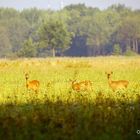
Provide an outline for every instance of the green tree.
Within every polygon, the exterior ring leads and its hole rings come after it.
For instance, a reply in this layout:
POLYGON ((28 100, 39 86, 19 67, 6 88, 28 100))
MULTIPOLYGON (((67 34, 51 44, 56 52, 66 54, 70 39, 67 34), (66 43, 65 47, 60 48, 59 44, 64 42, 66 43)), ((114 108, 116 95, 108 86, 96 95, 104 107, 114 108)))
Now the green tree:
POLYGON ((140 15, 138 15, 130 14, 130 15, 123 19, 122 23, 119 29, 118 30, 117 38, 119 42, 123 43, 124 44, 125 44, 126 51, 130 49, 135 52, 138 53, 138 46, 139 46, 138 44, 140 36, 140 15))
POLYGON ((20 51, 19 54, 19 56, 26 57, 35 57, 37 53, 37 49, 36 42, 35 44, 31 38, 27 39, 29 40, 24 41, 23 46, 20 51))
POLYGON ((114 55, 121 55, 121 49, 119 44, 114 44, 113 48, 114 52, 114 55))
POLYGON ((88 35, 87 40, 87 45, 92 49, 93 53, 93 55, 100 55, 102 52, 103 46, 108 43, 111 32, 109 32, 110 28, 109 27, 109 23, 107 21, 106 17, 104 13, 98 12, 100 13, 95 14, 97 15, 92 18, 90 18, 88 24, 89 22, 89 27, 87 37, 88 35))
POLYGON ((11 53, 12 51, 11 52, 12 49, 11 43, 8 37, 8 32, 5 27, 1 26, 0 27, 0 57, 4 57, 11 56, 9 55, 13 53, 11 53))
POLYGON ((69 31, 73 33, 71 49, 72 53, 70 53, 70 55, 77 56, 86 56, 89 54, 86 52, 90 52, 91 54, 91 49, 90 51, 87 43, 87 39, 89 35, 89 33, 92 29, 91 28, 92 24, 91 20, 92 21, 97 13, 101 11, 100 10, 96 8, 93 8, 87 7, 83 4, 77 4, 79 5, 74 5, 66 6, 64 9, 68 11, 69 15, 69 17, 67 21, 69 31))
POLYGON ((19 13, 16 9, 10 8, 0 8, 0 20, 8 20, 14 17, 19 17, 19 13))
POLYGON ((66 26, 64 22, 60 20, 51 18, 52 19, 47 20, 42 26, 39 30, 40 41, 42 42, 43 41, 46 45, 45 47, 50 49, 52 50, 52 54, 54 58, 55 57, 56 51, 57 49, 61 49, 63 50, 67 48, 69 46, 71 38, 71 34, 68 31, 66 26))
POLYGON ((25 19, 18 18, 14 17, 16 18, 13 18, 9 20, 9 25, 8 23, 7 27, 9 34, 9 38, 11 42, 12 46, 12 49, 13 53, 17 54, 16 53, 21 49, 24 39, 25 41, 28 37, 29 31, 29 25, 25 19))

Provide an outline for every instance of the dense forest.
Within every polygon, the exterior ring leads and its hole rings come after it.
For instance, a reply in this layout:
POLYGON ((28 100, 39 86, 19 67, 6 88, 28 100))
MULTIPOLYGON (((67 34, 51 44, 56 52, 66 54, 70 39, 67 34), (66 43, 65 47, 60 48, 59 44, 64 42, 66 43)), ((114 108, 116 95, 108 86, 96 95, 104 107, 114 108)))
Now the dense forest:
POLYGON ((104 10, 101 10, 97 8, 87 7, 83 4, 76 5, 71 5, 67 6, 60 10, 56 11, 50 10, 52 9, 44 10, 35 8, 27 9, 20 11, 10 8, 0 8, 0 57, 3 58, 31 57, 37 57, 60 56, 87 56, 110 55, 133 55, 140 54, 140 10, 133 10, 120 4, 118 5, 113 5, 104 10))

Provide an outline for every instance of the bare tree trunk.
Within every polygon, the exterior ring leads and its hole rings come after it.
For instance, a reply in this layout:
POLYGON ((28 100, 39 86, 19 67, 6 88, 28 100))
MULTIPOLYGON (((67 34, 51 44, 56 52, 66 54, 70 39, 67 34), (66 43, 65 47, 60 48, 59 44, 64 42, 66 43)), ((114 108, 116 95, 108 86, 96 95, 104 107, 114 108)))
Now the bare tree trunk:
POLYGON ((129 38, 126 45, 125 53, 126 51, 130 51, 132 49, 131 46, 131 40, 129 38))
POLYGON ((129 38, 128 42, 128 46, 130 49, 131 45, 131 40, 129 38))
POLYGON ((138 42, 136 38, 135 42, 136 48, 136 53, 138 53, 138 42))
POLYGON ((54 58, 55 56, 55 48, 52 48, 52 52, 54 58))
POLYGON ((137 39, 138 47, 138 54, 140 54, 140 41, 138 40, 137 39))
POLYGON ((92 56, 92 48, 88 46, 87 49, 87 56, 92 56))
POLYGON ((95 54, 95 50, 93 46, 92 48, 92 56, 96 55, 95 54))
POLYGON ((132 49, 135 53, 136 50, 135 45, 135 40, 133 38, 132 43, 132 47, 133 45, 132 49))

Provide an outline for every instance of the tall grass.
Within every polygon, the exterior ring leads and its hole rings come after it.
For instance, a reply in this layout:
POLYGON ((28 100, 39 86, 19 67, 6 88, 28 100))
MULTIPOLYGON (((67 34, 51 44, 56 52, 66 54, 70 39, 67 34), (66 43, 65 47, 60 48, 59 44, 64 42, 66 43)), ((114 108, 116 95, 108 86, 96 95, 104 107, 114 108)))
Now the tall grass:
POLYGON ((17 140, 15 139, 56 140, 66 139, 77 140, 90 140, 123 139, 139 139, 140 135, 136 133, 140 128, 140 57, 98 57, 96 58, 66 58, 30 59, 8 60, 1 60, 0 63, 0 116, 0 139, 10 139, 17 140), (130 83, 127 89, 114 92, 109 88, 105 71, 113 71, 112 80, 128 80, 130 83), (72 90, 70 79, 79 81, 86 80, 91 80, 93 83, 92 91, 78 92, 72 90), (32 91, 26 90, 24 72, 30 72, 30 80, 39 80, 41 84, 38 95, 32 91))

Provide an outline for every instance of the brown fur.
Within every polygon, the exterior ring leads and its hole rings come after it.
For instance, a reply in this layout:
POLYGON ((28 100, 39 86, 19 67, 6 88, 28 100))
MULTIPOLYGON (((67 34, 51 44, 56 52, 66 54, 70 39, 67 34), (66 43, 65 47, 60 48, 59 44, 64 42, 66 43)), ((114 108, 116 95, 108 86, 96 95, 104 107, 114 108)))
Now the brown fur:
POLYGON ((41 83, 37 80, 28 81, 29 77, 29 74, 27 73, 25 74, 26 82, 26 87, 27 89, 31 89, 32 90, 36 92, 34 93, 38 93, 39 88, 40 84, 41 83))
POLYGON ((79 92, 80 91, 85 91, 90 90, 92 86, 92 82, 89 80, 85 80, 80 82, 76 82, 76 80, 72 81, 72 89, 79 92))
POLYGON ((108 73, 106 72, 108 80, 109 85, 112 90, 115 91, 118 89, 123 89, 128 87, 129 82, 125 80, 112 81, 111 78, 111 74, 112 76, 113 72, 108 73))

